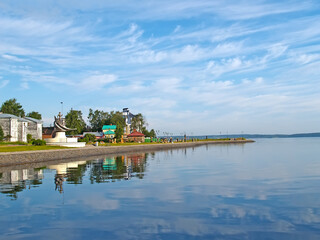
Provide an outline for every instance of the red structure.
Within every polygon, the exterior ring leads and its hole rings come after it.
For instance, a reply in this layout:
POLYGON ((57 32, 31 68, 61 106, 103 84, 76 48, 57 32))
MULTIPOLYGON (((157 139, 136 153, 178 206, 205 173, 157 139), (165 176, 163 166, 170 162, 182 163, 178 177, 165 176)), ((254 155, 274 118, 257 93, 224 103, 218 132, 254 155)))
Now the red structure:
POLYGON ((129 141, 138 142, 145 142, 145 135, 142 133, 135 130, 137 129, 134 129, 132 133, 127 135, 129 141))

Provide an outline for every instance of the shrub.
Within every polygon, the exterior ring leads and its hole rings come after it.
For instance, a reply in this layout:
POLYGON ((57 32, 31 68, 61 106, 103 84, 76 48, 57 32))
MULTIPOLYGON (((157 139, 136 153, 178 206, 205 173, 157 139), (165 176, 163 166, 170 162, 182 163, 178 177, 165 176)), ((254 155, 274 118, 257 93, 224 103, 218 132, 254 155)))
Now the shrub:
POLYGON ((0 142, 2 142, 4 138, 4 135, 2 127, 0 125, 0 142))
POLYGON ((4 137, 5 141, 10 141, 10 138, 13 137, 9 134, 4 137))
POLYGON ((32 135, 31 134, 27 134, 27 142, 30 143, 35 139, 32 139, 32 135))
POLYGON ((96 139, 95 135, 91 134, 86 134, 83 139, 78 140, 81 142, 86 142, 87 143, 96 141, 96 139))
POLYGON ((34 140, 32 141, 32 145, 39 146, 41 146, 46 145, 46 141, 39 139, 34 140))

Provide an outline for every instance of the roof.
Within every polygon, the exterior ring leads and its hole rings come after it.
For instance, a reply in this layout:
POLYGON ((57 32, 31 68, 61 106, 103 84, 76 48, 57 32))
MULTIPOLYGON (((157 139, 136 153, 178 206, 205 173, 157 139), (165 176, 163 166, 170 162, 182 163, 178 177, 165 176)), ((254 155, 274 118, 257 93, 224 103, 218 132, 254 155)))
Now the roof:
POLYGON ((14 119, 18 119, 18 121, 23 122, 29 122, 29 120, 10 114, 2 113, 0 114, 0 118, 4 118, 4 119, 8 118, 8 119, 12 118, 14 119))
POLYGON ((115 130, 116 129, 116 125, 103 125, 102 130, 111 130, 111 129, 115 130))
POLYGON ((91 134, 97 136, 95 137, 99 137, 103 136, 103 133, 99 132, 83 132, 83 136, 85 136, 87 134, 91 134))
POLYGON ((135 131, 132 133, 127 135, 127 137, 143 137, 146 136, 142 133, 135 131))
POLYGON ((41 121, 41 120, 29 117, 25 117, 23 118, 33 122, 39 123, 43 123, 43 121, 41 121))

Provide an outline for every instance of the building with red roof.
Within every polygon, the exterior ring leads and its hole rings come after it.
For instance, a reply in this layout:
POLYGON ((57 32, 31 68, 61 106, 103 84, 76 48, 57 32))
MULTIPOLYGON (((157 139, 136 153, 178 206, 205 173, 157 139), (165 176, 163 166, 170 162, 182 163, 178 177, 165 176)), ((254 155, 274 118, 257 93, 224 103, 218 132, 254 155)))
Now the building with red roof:
POLYGON ((134 129, 132 133, 127 135, 127 137, 129 141, 138 142, 145 142, 145 135, 142 133, 135 130, 137 129, 134 129))

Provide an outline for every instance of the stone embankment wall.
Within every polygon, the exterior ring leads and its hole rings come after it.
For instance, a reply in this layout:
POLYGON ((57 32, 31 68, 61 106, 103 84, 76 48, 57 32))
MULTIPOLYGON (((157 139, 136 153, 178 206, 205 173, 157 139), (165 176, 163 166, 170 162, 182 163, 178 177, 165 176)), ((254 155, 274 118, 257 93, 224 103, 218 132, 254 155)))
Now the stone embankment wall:
POLYGON ((255 142, 251 140, 232 140, 230 141, 202 141, 196 142, 178 143, 170 144, 172 143, 162 144, 145 144, 139 145, 123 146, 93 147, 93 146, 82 148, 78 148, 53 150, 33 151, 18 152, 8 153, 0 153, 0 166, 8 166, 12 165, 32 163, 50 161, 59 160, 74 159, 76 160, 80 158, 113 154, 124 154, 136 152, 146 152, 179 148, 193 147, 198 146, 212 144, 240 144, 242 143, 255 142))

